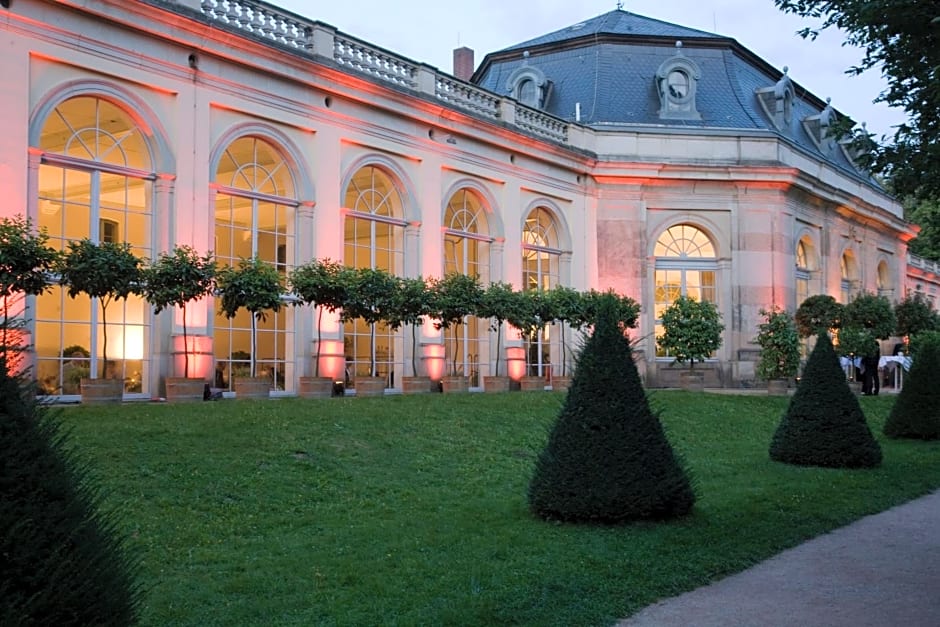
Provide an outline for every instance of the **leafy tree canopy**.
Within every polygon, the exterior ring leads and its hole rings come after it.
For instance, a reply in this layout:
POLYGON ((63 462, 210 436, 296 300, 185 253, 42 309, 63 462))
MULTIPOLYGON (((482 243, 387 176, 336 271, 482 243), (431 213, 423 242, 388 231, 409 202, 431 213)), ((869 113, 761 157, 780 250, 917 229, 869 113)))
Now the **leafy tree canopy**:
POLYGON ((922 292, 915 291, 907 294, 904 299, 895 305, 895 314, 897 323, 896 334, 900 336, 911 336, 921 332, 940 328, 940 319, 932 304, 922 292))
MULTIPOLYGON (((799 32, 802 37, 815 38, 821 30, 835 27, 847 33, 846 44, 859 47, 863 53, 859 65, 848 69, 847 73, 855 75, 873 68, 880 70, 889 85, 875 100, 905 110, 909 120, 897 127, 893 138, 879 147, 864 129, 854 131, 854 147, 863 149, 862 165, 887 178, 898 196, 940 199, 940 91, 937 87, 937 69, 940 65, 940 8, 937 3, 920 0, 775 0, 775 5, 785 12, 822 21, 816 28, 806 27, 799 32)), ((842 127, 850 126, 853 122, 847 121, 842 127)))
POLYGON ((830 329, 840 328, 842 319, 844 307, 831 296, 819 294, 808 297, 798 308, 795 315, 795 320, 800 338, 825 333, 830 329))
POLYGON ((722 345, 721 334, 724 328, 716 305, 708 301, 698 301, 691 297, 681 296, 662 312, 661 319, 664 332, 657 340, 658 345, 679 363, 689 362, 691 369, 696 361, 702 362, 722 345))
POLYGON ((863 292, 857 295, 844 309, 843 327, 855 327, 867 330, 875 339, 886 339, 894 333, 896 325, 894 310, 889 300, 884 296, 863 292))

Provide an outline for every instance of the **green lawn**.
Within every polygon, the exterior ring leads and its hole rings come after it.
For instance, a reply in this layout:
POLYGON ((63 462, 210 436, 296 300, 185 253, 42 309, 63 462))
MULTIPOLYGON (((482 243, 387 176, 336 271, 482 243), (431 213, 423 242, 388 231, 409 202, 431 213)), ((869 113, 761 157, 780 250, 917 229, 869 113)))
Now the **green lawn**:
POLYGON ((112 408, 74 407, 61 412, 75 445, 104 486, 142 560, 142 580, 147 591, 143 623, 151 625, 606 625, 647 605, 737 571, 812 536, 940 487, 940 443, 888 441, 879 435, 893 396, 859 399, 884 450, 884 464, 879 469, 847 471, 791 467, 770 461, 766 450, 787 398, 659 392, 652 395, 672 442, 691 467, 699 497, 693 515, 674 523, 607 527, 549 524, 529 515, 525 494, 533 463, 563 400, 560 394, 538 393, 402 396, 373 399, 226 401, 188 405, 130 404, 112 408))

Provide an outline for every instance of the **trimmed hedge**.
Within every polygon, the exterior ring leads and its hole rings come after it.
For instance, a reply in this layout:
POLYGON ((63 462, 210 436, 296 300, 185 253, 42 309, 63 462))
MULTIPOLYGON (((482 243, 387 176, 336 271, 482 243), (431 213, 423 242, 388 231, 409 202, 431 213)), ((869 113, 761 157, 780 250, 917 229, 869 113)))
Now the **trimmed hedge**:
POLYGON ((912 365, 884 426, 884 435, 893 438, 906 438, 930 440, 940 439, 940 389, 935 380, 936 374, 940 369, 940 333, 930 332, 919 336, 912 365))
POLYGON ((65 436, 54 419, 35 399, 35 391, 21 379, 10 377, 0 368, 0 502, 4 503, 0 511, 0 625, 76 625, 117 626, 135 624, 138 619, 141 594, 135 581, 136 563, 129 558, 116 531, 114 518, 99 512, 100 496, 67 449, 65 436))
POLYGON ((878 466, 882 459, 882 453, 869 428, 856 395, 850 390, 828 334, 821 333, 806 365, 802 378, 774 435, 770 447, 770 459, 788 464, 840 468, 865 468, 878 466))
POLYGON ((681 461, 670 446, 658 417, 652 412, 633 360, 631 347, 616 319, 616 303, 608 296, 602 296, 594 331, 583 347, 568 394, 545 448, 538 458, 528 492, 530 508, 536 515, 549 520, 580 522, 615 523, 647 519, 666 519, 690 513, 695 500, 693 488, 681 461))

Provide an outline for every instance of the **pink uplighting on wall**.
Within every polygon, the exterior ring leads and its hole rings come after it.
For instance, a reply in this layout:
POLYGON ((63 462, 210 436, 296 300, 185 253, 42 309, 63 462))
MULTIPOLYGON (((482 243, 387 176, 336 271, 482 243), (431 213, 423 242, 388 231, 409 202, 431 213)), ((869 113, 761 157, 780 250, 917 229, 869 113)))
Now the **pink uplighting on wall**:
POLYGON ((211 380, 214 369, 214 356, 212 351, 213 343, 211 336, 188 334, 186 339, 188 343, 188 352, 186 348, 183 335, 176 335, 172 336, 173 371, 176 376, 184 377, 185 369, 185 352, 189 354, 189 366, 188 377, 211 380))
POLYGON ((507 369, 511 379, 518 382, 524 376, 526 367, 525 360, 525 347, 507 347, 506 351, 507 369))
MULTIPOLYGON (((319 376, 332 378, 335 381, 343 381, 345 364, 344 347, 342 340, 322 340, 320 348, 319 365, 319 376)), ((325 319, 329 312, 324 312, 325 319)), ((316 358, 315 352, 313 357, 316 358)))
POLYGON ((422 360, 424 363, 425 371, 432 381, 439 381, 442 377, 444 369, 445 353, 445 346, 442 344, 424 344, 422 347, 422 360))

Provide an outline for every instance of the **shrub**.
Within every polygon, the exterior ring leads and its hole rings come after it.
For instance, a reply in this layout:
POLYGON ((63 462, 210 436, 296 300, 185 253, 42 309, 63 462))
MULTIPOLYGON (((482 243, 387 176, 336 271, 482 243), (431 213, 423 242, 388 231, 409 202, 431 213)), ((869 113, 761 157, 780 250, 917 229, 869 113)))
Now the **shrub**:
POLYGON ((672 450, 658 417, 651 409, 632 357, 630 345, 618 323, 617 304, 614 297, 603 296, 594 330, 582 349, 568 394, 545 448, 538 458, 528 492, 530 509, 539 516, 551 520, 615 523, 645 519, 665 519, 685 515, 692 509, 695 498, 692 486, 681 461, 672 450))
POLYGON ((67 452, 66 439, 53 416, 35 402, 34 391, 21 379, 8 376, 0 371, 0 500, 0 621, 5 625, 127 625, 137 622, 141 595, 135 580, 137 563, 129 557, 112 515, 99 512, 101 498, 72 454, 67 452))
POLYGON ((828 334, 822 332, 819 336, 804 370, 802 379, 773 437, 770 447, 770 459, 790 464, 842 468, 875 467, 881 463, 881 451, 867 424, 857 398, 849 388, 828 334))
POLYGON ((780 310, 776 307, 772 307, 769 311, 761 309, 760 313, 765 319, 758 327, 758 333, 756 341, 761 347, 760 358, 757 371, 759 376, 765 380, 790 378, 797 373, 800 360, 799 339, 793 319, 788 312, 780 310))
POLYGON ((689 367, 693 368, 696 361, 703 362, 721 346, 723 327, 720 313, 714 303, 707 301, 698 301, 691 297, 681 296, 661 313, 661 322, 664 333, 656 340, 658 345, 679 364, 689 361, 689 367))
POLYGON ((915 351, 912 365, 901 390, 884 425, 884 435, 894 438, 910 438, 930 440, 940 439, 940 389, 935 382, 935 375, 940 367, 940 331, 922 331, 914 344, 915 351))

